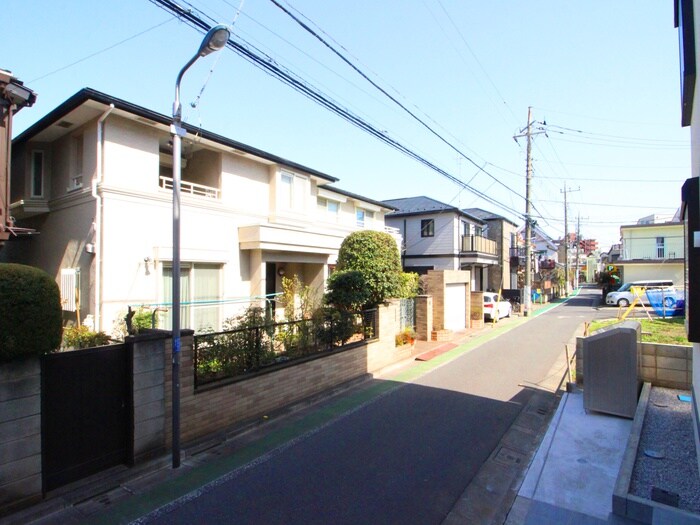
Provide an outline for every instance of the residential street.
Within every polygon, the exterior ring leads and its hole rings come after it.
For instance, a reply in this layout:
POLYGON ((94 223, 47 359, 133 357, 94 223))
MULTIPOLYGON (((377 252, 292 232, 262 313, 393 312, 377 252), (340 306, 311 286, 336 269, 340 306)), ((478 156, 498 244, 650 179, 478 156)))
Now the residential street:
POLYGON ((596 289, 583 289, 580 295, 473 349, 398 388, 392 389, 322 427, 296 438, 291 445, 283 447, 146 517, 145 523, 304 523, 405 523, 438 524, 443 522, 456 502, 549 372, 578 327, 586 320, 612 315, 611 309, 595 311, 601 293, 596 289))

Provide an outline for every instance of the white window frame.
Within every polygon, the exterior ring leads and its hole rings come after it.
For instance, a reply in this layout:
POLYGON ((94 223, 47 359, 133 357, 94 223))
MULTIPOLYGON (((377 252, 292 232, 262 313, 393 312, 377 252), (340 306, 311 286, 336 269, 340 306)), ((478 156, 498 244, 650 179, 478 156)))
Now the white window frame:
POLYGON ((332 222, 337 222, 339 217, 340 209, 340 202, 324 197, 317 196, 317 205, 320 213, 324 218, 329 220, 332 222))
POLYGON ((71 159, 72 166, 69 184, 67 191, 72 191, 80 189, 83 187, 83 172, 84 168, 83 164, 84 144, 84 135, 80 134, 72 137, 71 149, 72 161, 71 159))
POLYGON ((287 170, 280 170, 278 179, 277 202, 280 209, 299 213, 304 211, 307 206, 308 181, 308 177, 297 174, 287 170), (289 188, 288 196, 284 190, 282 188, 289 188))
MULTIPOLYGON (((197 271, 205 267, 210 268, 215 267, 218 271, 218 288, 217 295, 220 299, 222 294, 223 272, 223 265, 219 263, 193 262, 183 262, 181 265, 181 302, 188 302, 191 304, 185 304, 181 305, 181 328, 191 328, 196 330, 200 327, 195 326, 198 318, 196 313, 197 308, 209 308, 216 307, 216 317, 215 326, 212 327, 215 331, 220 329, 222 321, 223 305, 215 303, 209 306, 200 306, 191 303, 199 300, 196 299, 197 287, 197 271), (183 286, 183 278, 186 278, 187 286, 183 286), (184 297, 189 300, 183 300, 184 297)), ((172 278, 172 263, 168 262, 162 266, 161 279, 161 284, 163 287, 163 293, 162 297, 166 298, 171 294, 172 278), (170 270, 171 274, 170 287, 165 287, 165 270, 170 270)), ((160 321, 162 327, 170 328, 172 321, 172 312, 168 311, 162 315, 160 321)))

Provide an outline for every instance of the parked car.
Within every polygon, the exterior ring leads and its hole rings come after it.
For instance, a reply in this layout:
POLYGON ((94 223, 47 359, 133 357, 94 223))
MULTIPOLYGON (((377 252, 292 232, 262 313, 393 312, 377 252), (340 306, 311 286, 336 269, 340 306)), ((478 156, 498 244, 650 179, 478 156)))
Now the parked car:
POLYGON ((486 292, 483 294, 484 300, 484 317, 488 320, 497 320, 504 317, 510 317, 512 309, 510 301, 504 300, 498 293, 486 292))
POLYGON ((635 289, 643 304, 648 305, 649 301, 645 292, 648 289, 662 289, 667 288, 672 289, 673 285, 673 281, 669 280, 643 280, 624 283, 618 290, 608 293, 604 300, 606 305, 627 307, 635 300, 635 289))

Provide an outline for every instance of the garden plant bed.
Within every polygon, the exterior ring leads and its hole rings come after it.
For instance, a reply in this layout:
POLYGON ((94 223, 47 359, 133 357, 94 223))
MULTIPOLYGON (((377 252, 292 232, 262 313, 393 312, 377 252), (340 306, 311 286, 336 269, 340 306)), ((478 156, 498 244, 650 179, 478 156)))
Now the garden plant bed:
POLYGON ((627 447, 613 495, 613 510, 615 514, 650 524, 662 519, 664 523, 700 523, 700 480, 693 433, 691 408, 692 402, 683 401, 677 396, 690 396, 688 391, 654 387, 649 383, 645 383, 639 402, 627 447))

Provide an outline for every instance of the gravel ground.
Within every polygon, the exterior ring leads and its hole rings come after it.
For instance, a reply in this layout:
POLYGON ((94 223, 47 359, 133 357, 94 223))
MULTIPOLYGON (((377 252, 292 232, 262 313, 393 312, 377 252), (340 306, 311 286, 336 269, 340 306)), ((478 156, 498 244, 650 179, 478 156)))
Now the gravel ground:
POLYGON ((692 425, 691 402, 683 402, 679 400, 678 395, 690 395, 689 391, 653 387, 650 394, 635 465, 632 476, 630 493, 642 498, 651 499, 652 486, 679 495, 679 508, 696 513, 700 513, 700 479, 694 441, 694 433, 692 425))

